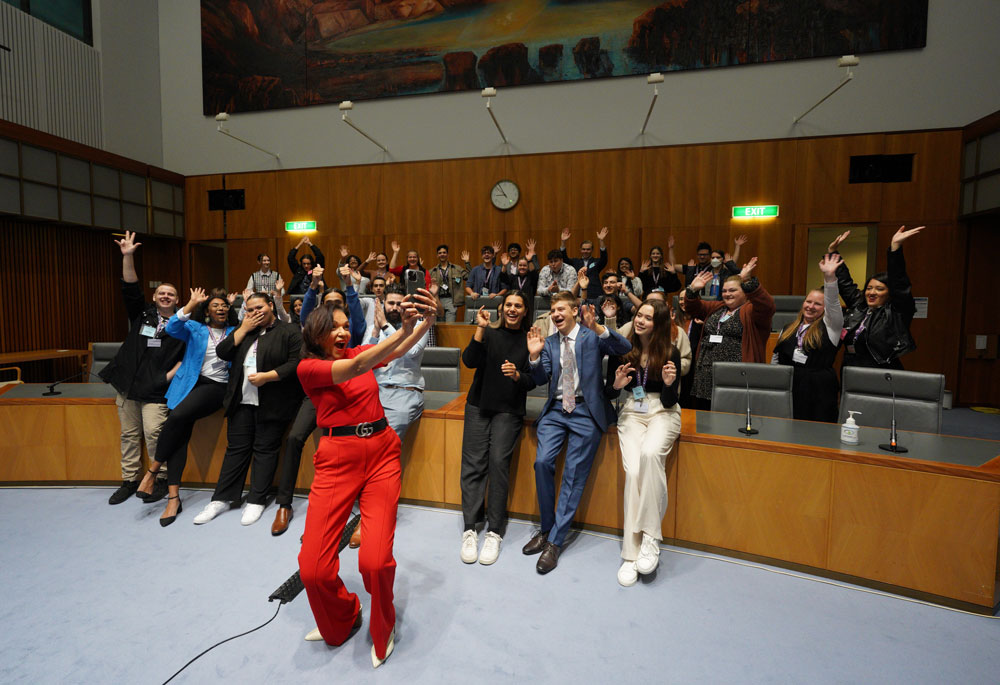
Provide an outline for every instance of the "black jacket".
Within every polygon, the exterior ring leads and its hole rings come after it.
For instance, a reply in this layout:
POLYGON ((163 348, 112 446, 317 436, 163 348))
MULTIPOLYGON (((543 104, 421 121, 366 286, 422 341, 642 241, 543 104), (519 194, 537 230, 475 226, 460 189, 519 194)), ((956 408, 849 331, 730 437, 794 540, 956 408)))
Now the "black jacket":
POLYGON ((914 299, 911 292, 911 284, 906 272, 902 248, 893 252, 890 247, 887 258, 889 299, 886 304, 872 311, 865 325, 865 331, 860 340, 855 340, 857 329, 869 311, 864 292, 853 280, 845 262, 836 271, 839 294, 846 304, 844 328, 847 332, 844 343, 855 347, 855 353, 846 355, 844 365, 885 366, 893 365, 899 368, 898 357, 916 349, 916 345, 909 332, 910 325, 916 310, 914 299))
POLYGON ((298 379, 296 368, 300 359, 300 351, 302 340, 299 326, 276 321, 263 337, 259 328, 246 335, 240 345, 235 344, 235 330, 216 347, 216 352, 220 359, 232 362, 224 404, 227 417, 239 406, 242 400, 242 388, 244 377, 244 360, 256 340, 257 372, 278 371, 279 379, 258 387, 258 421, 290 421, 295 417, 304 394, 298 379))
POLYGON ((156 329, 161 321, 155 304, 146 302, 138 282, 131 283, 122 281, 122 293, 128 317, 132 323, 126 338, 115 357, 98 375, 128 399, 146 403, 166 403, 165 394, 169 385, 165 375, 183 356, 186 343, 166 335, 162 328, 154 337, 160 341, 158 347, 149 347, 149 337, 140 335, 144 325, 156 329))
MULTIPOLYGON (((300 262, 297 258, 297 248, 292 248, 287 257, 287 262, 293 275, 288 291, 290 295, 299 294, 303 294, 310 285, 311 277, 302 267, 300 262)), ((310 246, 315 259, 315 263, 325 269, 325 257, 319 248, 314 245, 310 246)))
POLYGON ((608 261, 606 248, 600 248, 598 258, 592 257, 586 261, 580 258, 570 258, 565 249, 562 249, 563 261, 574 267, 578 273, 581 268, 585 268, 589 281, 586 293, 581 293, 582 297, 591 299, 598 298, 603 294, 601 279, 601 272, 607 265, 608 261))

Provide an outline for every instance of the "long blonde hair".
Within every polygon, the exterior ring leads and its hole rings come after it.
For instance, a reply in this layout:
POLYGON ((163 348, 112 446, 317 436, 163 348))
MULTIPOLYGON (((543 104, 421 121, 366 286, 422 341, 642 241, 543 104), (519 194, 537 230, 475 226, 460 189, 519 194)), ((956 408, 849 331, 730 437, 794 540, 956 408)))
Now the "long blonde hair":
MULTIPOLYGON (((825 325, 823 319, 825 317, 821 316, 807 328, 803 341, 803 348, 809 350, 818 350, 822 345, 825 325)), ((801 309, 794 321, 781 331, 776 344, 780 344, 790 337, 796 334, 800 325, 804 322, 803 309, 801 309)), ((823 294, 823 290, 815 289, 809 293, 816 292, 823 294)), ((824 313, 826 304, 824 297, 824 313)))

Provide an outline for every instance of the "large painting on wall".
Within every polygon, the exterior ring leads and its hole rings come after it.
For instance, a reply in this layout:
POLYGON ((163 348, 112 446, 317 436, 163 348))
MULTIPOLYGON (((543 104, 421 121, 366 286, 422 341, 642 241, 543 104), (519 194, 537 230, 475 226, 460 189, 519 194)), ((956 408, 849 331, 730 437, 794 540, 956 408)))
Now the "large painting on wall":
POLYGON ((920 48, 926 44, 927 0, 630 0, 201 0, 204 114, 270 109, 413 94, 510 86, 863 53, 920 48))

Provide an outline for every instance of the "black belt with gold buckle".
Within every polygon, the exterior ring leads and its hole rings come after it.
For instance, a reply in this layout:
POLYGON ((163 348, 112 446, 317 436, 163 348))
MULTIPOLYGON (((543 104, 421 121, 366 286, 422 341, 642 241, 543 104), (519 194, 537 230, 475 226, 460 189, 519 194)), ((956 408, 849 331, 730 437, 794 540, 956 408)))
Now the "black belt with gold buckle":
POLYGON ((348 425, 321 429, 322 435, 326 437, 354 436, 366 438, 380 432, 388 427, 387 421, 384 417, 375 422, 367 422, 354 425, 348 425))

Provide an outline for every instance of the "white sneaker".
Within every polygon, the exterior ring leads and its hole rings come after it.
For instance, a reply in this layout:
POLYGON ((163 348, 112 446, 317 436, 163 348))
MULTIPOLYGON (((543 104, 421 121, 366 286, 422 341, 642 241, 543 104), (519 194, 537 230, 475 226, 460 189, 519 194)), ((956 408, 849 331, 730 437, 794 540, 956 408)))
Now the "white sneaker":
POLYGON ((265 505, 248 503, 245 507, 241 519, 241 525, 246 526, 251 525, 259 520, 265 508, 265 505))
POLYGON ((478 536, 475 530, 467 530, 463 533, 461 549, 461 559, 464 563, 471 564, 477 561, 478 555, 478 536))
POLYGON ((194 524, 199 525, 209 522, 222 512, 230 508, 229 502, 215 501, 211 501, 205 507, 193 520, 194 524))
POLYGON ((480 564, 485 565, 490 565, 496 562, 499 555, 502 539, 499 535, 492 531, 486 534, 483 546, 478 558, 480 564))
POLYGON ((658 541, 643 532, 643 537, 638 558, 635 563, 637 572, 645 575, 651 573, 657 568, 659 559, 659 546, 658 541))
POLYGON ((304 637, 305 641, 322 641, 323 638, 317 626, 304 637))
POLYGON ((375 645, 372 646, 371 655, 373 668, 377 668, 383 664, 389 657, 394 649, 394 641, 395 631, 393 627, 389 637, 384 658, 380 659, 376 656, 375 645))
POLYGON ((637 583, 638 575, 636 568, 636 563, 632 561, 624 561, 617 574, 617 578, 620 585, 624 587, 629 587, 637 583))

